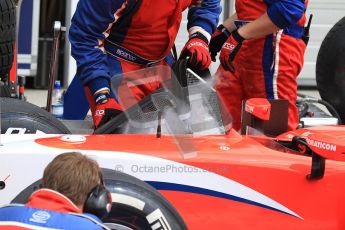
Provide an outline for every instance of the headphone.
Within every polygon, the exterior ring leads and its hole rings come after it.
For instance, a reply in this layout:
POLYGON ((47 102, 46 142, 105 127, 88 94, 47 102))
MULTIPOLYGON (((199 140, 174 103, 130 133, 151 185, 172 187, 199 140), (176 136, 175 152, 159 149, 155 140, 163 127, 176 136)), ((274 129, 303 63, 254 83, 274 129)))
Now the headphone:
POLYGON ((112 203, 111 193, 106 189, 103 182, 103 178, 101 176, 101 184, 99 184, 92 189, 87 198, 84 205, 84 212, 93 214, 94 215, 101 219, 105 217, 109 214, 111 209, 112 203))

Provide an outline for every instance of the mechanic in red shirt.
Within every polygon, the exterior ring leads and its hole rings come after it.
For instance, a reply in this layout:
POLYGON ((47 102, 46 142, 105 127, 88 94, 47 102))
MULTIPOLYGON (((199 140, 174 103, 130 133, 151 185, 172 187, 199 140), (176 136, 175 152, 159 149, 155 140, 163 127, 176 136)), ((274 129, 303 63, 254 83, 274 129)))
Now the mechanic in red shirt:
POLYGON ((223 25, 219 26, 213 35, 210 44, 210 51, 213 57, 221 50, 220 57, 221 64, 216 74, 216 80, 215 85, 220 97, 229 113, 231 113, 233 120, 233 127, 238 131, 241 126, 241 116, 242 100, 254 97, 272 99, 286 99, 289 101, 288 120, 288 129, 292 130, 297 128, 299 119, 298 110, 296 106, 297 90, 297 78, 303 66, 306 44, 303 40, 304 30, 304 26, 306 21, 305 12, 309 0, 261 0, 257 1, 245 0, 236 0, 236 13, 227 19, 223 25))
POLYGON ((102 175, 97 162, 77 152, 70 152, 59 155, 45 168, 42 180, 42 188, 33 193, 25 205, 15 204, 11 204, 0 208, 0 229, 102 229, 109 229, 103 225, 100 219, 110 211, 111 203, 111 198, 109 193, 102 184, 102 175))
MULTIPOLYGON (((95 128, 103 124, 122 110, 117 101, 117 92, 111 92, 110 81, 121 83, 121 73, 142 69, 154 64, 172 65, 174 60, 170 54, 178 32, 182 17, 182 12, 188 8, 188 23, 189 39, 181 53, 182 58, 190 57, 189 62, 191 66, 202 69, 207 69, 211 62, 208 46, 211 34, 215 31, 221 9, 219 0, 96 0, 79 0, 69 31, 69 39, 71 43, 72 55, 77 62, 77 72, 76 77, 80 79, 86 92, 91 109, 95 128), (116 75, 117 79, 111 79, 116 75)), ((158 83, 146 84, 142 87, 135 89, 136 98, 140 99, 160 87, 158 83)))

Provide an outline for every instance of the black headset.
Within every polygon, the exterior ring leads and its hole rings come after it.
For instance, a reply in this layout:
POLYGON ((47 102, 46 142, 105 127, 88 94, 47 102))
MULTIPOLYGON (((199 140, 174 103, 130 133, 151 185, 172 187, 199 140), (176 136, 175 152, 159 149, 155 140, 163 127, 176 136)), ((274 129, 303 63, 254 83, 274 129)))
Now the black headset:
POLYGON ((101 184, 99 184, 92 189, 87 198, 84 205, 84 212, 93 214, 102 219, 108 215, 111 209, 112 203, 111 193, 108 191, 104 185, 102 175, 101 177, 101 184))

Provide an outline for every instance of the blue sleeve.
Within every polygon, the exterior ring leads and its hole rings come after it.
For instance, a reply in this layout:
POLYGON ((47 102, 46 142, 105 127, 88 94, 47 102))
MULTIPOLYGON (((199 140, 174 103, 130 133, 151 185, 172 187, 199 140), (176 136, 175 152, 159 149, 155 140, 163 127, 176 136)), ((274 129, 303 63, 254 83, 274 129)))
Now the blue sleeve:
POLYGON ((304 0, 281 0, 277 1, 268 7, 267 13, 269 17, 275 25, 282 29, 290 25, 296 24, 298 21, 303 15, 305 11, 305 5, 304 0))
POLYGON ((207 31, 210 35, 214 32, 216 27, 218 24, 219 20, 219 16, 221 12, 222 9, 220 4, 220 0, 204 0, 201 6, 195 6, 190 8, 188 14, 188 22, 187 27, 188 29, 195 26, 198 26, 202 28, 207 31))
POLYGON ((80 78, 83 85, 89 84, 88 83, 96 78, 98 82, 95 87, 101 88, 109 85, 110 75, 107 65, 107 58, 104 52, 98 47, 105 37, 104 32, 108 29, 109 25, 115 21, 114 13, 121 8, 123 4, 126 0, 80 0, 78 3, 77 8, 71 22, 71 26, 69 32, 69 38, 71 45, 71 53, 77 63, 77 74, 80 78))

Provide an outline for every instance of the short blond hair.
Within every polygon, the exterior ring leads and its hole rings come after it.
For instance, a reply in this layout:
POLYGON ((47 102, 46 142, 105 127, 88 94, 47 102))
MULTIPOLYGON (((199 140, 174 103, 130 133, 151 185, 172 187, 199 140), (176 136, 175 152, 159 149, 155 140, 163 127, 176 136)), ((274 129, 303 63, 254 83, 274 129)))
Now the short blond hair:
POLYGON ((101 171, 97 162, 78 152, 69 152, 58 155, 54 158, 47 166, 44 171, 42 182, 42 187, 54 190, 64 195, 70 199, 75 205, 83 205, 85 202, 90 191, 99 184, 102 179, 101 171))

